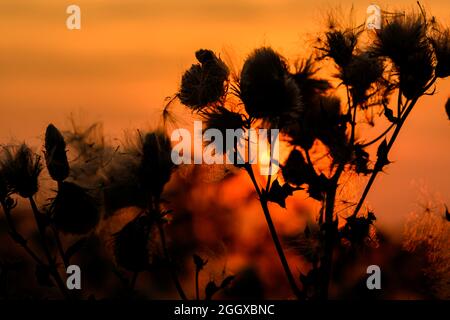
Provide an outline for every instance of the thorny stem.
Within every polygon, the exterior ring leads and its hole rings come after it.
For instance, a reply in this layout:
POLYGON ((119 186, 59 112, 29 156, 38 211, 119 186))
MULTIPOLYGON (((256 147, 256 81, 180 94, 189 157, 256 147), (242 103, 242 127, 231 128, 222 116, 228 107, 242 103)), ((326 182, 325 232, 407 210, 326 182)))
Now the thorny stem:
POLYGON ((14 222, 11 215, 11 211, 10 209, 4 201, 1 201, 1 203, 3 210, 5 214, 6 220, 8 227, 10 230, 10 235, 13 240, 17 243, 24 248, 24 249, 37 264, 45 266, 45 263, 38 257, 36 253, 32 251, 32 249, 28 246, 27 242, 23 237, 17 230, 14 222))
POLYGON ((375 143, 384 137, 396 124, 397 123, 392 123, 388 128, 377 137, 370 141, 366 143, 361 145, 361 148, 364 148, 369 146, 375 143))
POLYGON ((267 203, 267 199, 260 189, 256 180, 251 164, 245 163, 245 168, 251 179, 255 189, 259 197, 259 199, 266 221, 268 225, 271 236, 280 260, 288 281, 293 292, 298 299, 302 298, 302 294, 297 285, 294 277, 291 271, 285 255, 280 241, 276 230, 269 211, 267 203))
POLYGON ((334 213, 336 193, 339 179, 344 169, 344 164, 340 164, 332 178, 330 186, 326 193, 325 204, 325 217, 324 230, 325 234, 324 247, 324 254, 321 261, 321 271, 322 275, 320 281, 319 294, 319 298, 324 299, 328 299, 328 289, 331 276, 334 244, 336 231, 334 221, 334 213))
POLYGON ((168 263, 171 276, 177 291, 180 296, 182 300, 188 300, 186 295, 185 294, 177 275, 176 271, 171 259, 170 260, 170 256, 167 245, 164 230, 161 224, 161 223, 158 222, 157 224, 159 231, 162 246, 164 255, 167 262, 168 263))
POLYGON ((66 289, 66 287, 57 269, 54 259, 53 259, 45 237, 45 227, 42 222, 42 218, 38 208, 32 196, 29 199, 29 200, 33 213, 38 229, 39 234, 41 239, 43 249, 45 254, 48 261, 50 274, 52 275, 56 282, 59 289, 66 299, 71 299, 66 289))
MULTIPOLYGON (((400 131, 408 116, 417 102, 421 95, 418 95, 410 101, 408 106, 406 101, 405 106, 405 111, 401 114, 401 118, 398 119, 398 123, 387 145, 386 152, 386 158, 393 145, 397 138, 400 131)), ((373 171, 370 177, 358 203, 352 215, 352 216, 356 216, 361 208, 374 182, 376 177, 381 170, 383 169, 376 166, 373 171)), ((425 93, 435 82, 437 78, 435 76, 425 88, 423 92, 425 93)), ((399 98, 399 102, 401 103, 401 98, 399 98)))
MULTIPOLYGON (((345 164, 341 163, 330 180, 330 184, 325 193, 325 220, 322 225, 324 234, 324 252, 321 261, 320 269, 321 277, 319 281, 319 298, 324 300, 328 298, 328 289, 330 281, 332 269, 333 251, 336 232, 336 226, 334 223, 334 214, 336 194, 339 178, 344 170, 345 164)), ((348 115, 351 116, 351 123, 350 144, 353 146, 355 138, 357 107, 357 105, 351 102, 349 89, 346 85, 347 93, 348 115)))

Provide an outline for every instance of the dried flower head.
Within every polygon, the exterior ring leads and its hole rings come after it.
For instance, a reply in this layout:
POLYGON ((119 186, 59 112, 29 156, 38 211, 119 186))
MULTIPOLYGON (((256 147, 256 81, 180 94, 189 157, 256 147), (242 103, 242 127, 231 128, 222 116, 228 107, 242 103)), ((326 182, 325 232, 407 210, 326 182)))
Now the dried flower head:
POLYGON ((241 73, 239 85, 240 96, 245 106, 246 111, 251 118, 264 119, 273 123, 301 112, 302 104, 301 106, 300 91, 294 80, 289 74, 287 64, 283 58, 270 47, 264 47, 255 50, 246 60, 241 73))
POLYGON ((341 30, 332 28, 325 33, 325 40, 319 39, 319 46, 318 48, 323 54, 322 58, 329 58, 333 59, 337 66, 342 68, 346 66, 351 62, 353 53, 356 47, 358 40, 359 32, 356 32, 356 30, 348 28, 349 29, 341 30))
POLYGON ((231 129, 235 130, 244 128, 245 124, 245 121, 240 113, 235 112, 231 111, 226 108, 222 106, 219 106, 210 110, 209 110, 204 113, 204 117, 206 121, 206 129, 218 129, 225 137, 226 129, 231 129))
POLYGON ((113 246, 116 263, 120 266, 132 272, 139 272, 145 270, 149 265, 149 242, 150 238, 149 238, 153 223, 148 216, 139 216, 129 222, 118 232, 114 234, 114 242, 113 246))
POLYGON ((400 78, 400 88, 407 99, 411 99, 418 95, 422 94, 427 83, 432 79, 434 72, 434 56, 433 49, 427 35, 427 22, 423 16, 412 13, 406 15, 400 14, 394 15, 392 19, 387 20, 380 30, 377 30, 376 37, 372 50, 375 55, 381 57, 387 57, 392 61, 395 66, 400 78))
POLYGON ((437 62, 435 72, 437 77, 444 78, 450 76, 450 28, 442 29, 438 28, 431 37, 431 42, 433 47, 437 62))
POLYGON ((311 101, 319 94, 323 94, 332 87, 329 81, 324 79, 316 78, 316 76, 318 69, 315 65, 312 57, 302 61, 302 62, 296 66, 296 71, 292 75, 292 77, 300 89, 301 93, 302 99, 305 105, 311 101))
POLYGON ((0 161, 0 165, 2 168, 4 178, 11 192, 19 194, 21 197, 28 198, 33 196, 38 190, 38 178, 42 168, 39 156, 33 153, 29 147, 25 144, 18 146, 4 146, 2 158, 0 161))
MULTIPOLYGON (((227 129, 237 130, 238 129, 243 129, 245 126, 245 121, 242 115, 239 113, 231 111, 226 108, 222 106, 217 107, 212 109, 205 112, 203 115, 206 121, 205 130, 212 129, 216 129, 220 131, 225 137, 227 129)), ((225 146, 221 145, 220 149, 218 144, 217 151, 222 153, 229 150, 225 150, 225 146)), ((218 142, 214 140, 213 143, 218 142)))
POLYGON ((171 142, 166 133, 158 130, 145 135, 142 142, 142 159, 138 171, 141 187, 152 195, 158 197, 161 195, 164 185, 169 181, 174 165, 171 159, 171 142))
POLYGON ((106 173, 106 178, 102 189, 103 193, 103 203, 106 216, 110 216, 119 209, 132 206, 141 208, 145 208, 148 203, 148 195, 142 189, 139 175, 140 157, 124 153, 117 156, 106 173))
POLYGON ((367 100, 367 94, 372 85, 382 77, 383 71, 383 63, 379 58, 371 56, 366 52, 353 56, 350 63, 340 69, 340 73, 338 77, 342 80, 342 82, 350 88, 350 92, 352 96, 353 103, 357 105, 367 100))
POLYGON ((97 224, 100 218, 100 213, 95 200, 88 192, 88 191, 76 184, 69 182, 60 182, 58 188, 58 193, 50 205, 50 213, 53 222, 58 229, 65 233, 80 234, 85 234, 92 230, 97 224))
POLYGON ((51 177, 56 181, 63 181, 68 177, 69 173, 69 165, 66 153, 66 144, 62 135, 58 129, 52 124, 49 124, 46 130, 45 139, 45 157, 47 168, 51 177))
POLYGON ((217 102, 226 94, 226 82, 229 76, 229 70, 225 63, 210 50, 201 49, 196 52, 196 57, 200 64, 194 64, 183 74, 181 82, 181 88, 178 96, 181 102, 185 105, 196 111, 201 109, 206 106, 217 102))

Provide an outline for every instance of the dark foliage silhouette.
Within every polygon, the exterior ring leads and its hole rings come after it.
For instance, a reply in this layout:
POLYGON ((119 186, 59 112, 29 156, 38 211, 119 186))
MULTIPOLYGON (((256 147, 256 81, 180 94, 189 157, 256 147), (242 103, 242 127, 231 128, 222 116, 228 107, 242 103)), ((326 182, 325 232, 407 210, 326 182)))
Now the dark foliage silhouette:
MULTIPOLYGON (((441 284, 448 272, 447 261, 448 210, 433 217, 430 209, 407 230, 408 240, 403 250, 396 247, 375 230, 376 213, 363 206, 376 178, 393 160, 390 153, 404 124, 417 103, 423 96, 433 94, 439 80, 450 75, 450 33, 420 8, 420 13, 393 13, 385 16, 381 30, 365 30, 362 26, 347 26, 331 18, 325 32, 320 34, 310 55, 293 64, 269 46, 254 49, 246 58, 239 73, 233 74, 223 60, 211 50, 201 49, 195 53, 196 62, 182 74, 179 89, 169 103, 181 102, 194 116, 204 120, 204 129, 216 129, 224 135, 228 129, 280 129, 285 159, 280 159, 280 173, 265 176, 259 175, 258 166, 247 159, 226 177, 243 173, 253 188, 248 200, 258 200, 278 257, 283 278, 272 279, 278 287, 291 289, 285 296, 313 300, 333 297, 329 289, 347 276, 345 271, 371 259, 383 261, 388 272, 390 264, 403 266, 416 263, 418 253, 436 271, 422 275, 433 282, 433 297, 447 295, 441 284), (285 236, 279 233, 272 217, 278 207, 289 209, 289 197, 297 193, 305 196, 321 209, 306 217, 295 235, 285 236), (359 176, 368 178, 357 200, 347 199, 344 190, 347 180, 359 176), (379 128, 381 133, 371 140, 361 125, 379 128), (376 250, 377 244, 387 250, 386 257, 380 257, 376 250), (319 66, 327 71, 319 74, 319 66)), ((25 144, 3 146, 0 155, 0 203, 5 217, 0 222, 0 237, 5 233, 26 254, 24 261, 32 264, 32 280, 51 298, 88 298, 65 288, 65 268, 74 261, 87 266, 89 299, 118 297, 135 299, 177 295, 182 299, 254 299, 273 298, 266 286, 269 276, 261 274, 253 261, 233 273, 225 266, 219 275, 217 258, 201 245, 202 229, 192 228, 197 203, 191 205, 190 193, 200 181, 195 174, 202 169, 195 166, 186 179, 185 166, 176 167, 171 160, 172 145, 165 126, 146 132, 138 131, 123 143, 115 146, 105 140, 96 124, 82 130, 74 125, 72 130, 63 132, 50 123, 46 129, 43 152, 34 152, 25 144), (34 223, 29 234, 22 229, 21 213, 34 223), (46 161, 43 168, 40 153, 46 161), (51 196, 42 200, 40 194, 51 196)), ((22 264, 0 257, 0 297, 8 295, 8 279, 20 270, 22 264)), ((352 281, 353 288, 340 287, 344 297, 359 297, 362 277, 352 281)), ((238 146, 235 142, 225 150, 217 150, 222 156, 238 154, 238 146)), ((236 223, 220 216, 221 228, 239 229, 236 223)), ((248 256, 261 256, 262 249, 258 248, 248 256)), ((444 106, 450 119, 450 98, 444 106)), ((231 236, 225 235, 223 242, 225 247, 231 236)), ((408 277, 396 281, 407 283, 408 277)), ((213 203, 206 211, 219 205, 213 203)))

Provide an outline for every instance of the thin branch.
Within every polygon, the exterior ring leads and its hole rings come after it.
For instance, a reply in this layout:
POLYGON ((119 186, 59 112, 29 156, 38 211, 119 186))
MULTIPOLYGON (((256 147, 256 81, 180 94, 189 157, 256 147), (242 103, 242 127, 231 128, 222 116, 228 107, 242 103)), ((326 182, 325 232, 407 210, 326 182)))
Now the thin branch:
POLYGON ((43 249, 47 259, 49 267, 50 274, 52 275, 55 280, 58 287, 62 294, 68 299, 70 299, 70 296, 64 283, 58 271, 54 260, 49 249, 45 235, 45 227, 42 222, 42 214, 39 210, 33 198, 34 197, 28 197, 38 229, 39 234, 41 239, 43 249))
POLYGON ((296 283, 293 275, 291 271, 285 255, 283 249, 273 222, 268 208, 266 196, 261 191, 256 180, 251 164, 246 163, 245 168, 249 175, 251 179, 255 189, 259 197, 260 202, 273 241, 280 260, 288 281, 290 285, 291 289, 297 298, 300 299, 302 296, 301 292, 296 283))
MULTIPOLYGON (((400 131, 408 116, 417 102, 421 95, 414 97, 410 102, 408 106, 406 102, 404 111, 402 113, 401 117, 398 121, 396 128, 391 137, 387 145, 386 152, 386 157, 387 157, 391 149, 397 138, 400 131)), ((352 216, 356 217, 363 204, 374 182, 376 177, 381 170, 381 168, 375 168, 370 177, 368 182, 356 207, 352 215, 352 216)), ((435 76, 424 89, 424 93, 436 82, 437 77, 435 76)))
POLYGON ((164 230, 161 224, 161 223, 158 222, 157 224, 160 236, 162 246, 164 255, 167 262, 169 266, 170 273, 172 277, 172 279, 175 285, 176 289, 182 300, 188 300, 186 294, 185 294, 177 275, 175 268, 170 258, 170 256, 167 245, 164 230))
POLYGON ((3 210, 5 214, 7 225, 9 229, 12 240, 24 248, 24 249, 29 255, 38 265, 42 265, 45 266, 45 264, 37 255, 28 245, 26 240, 17 230, 14 222, 11 215, 11 211, 7 204, 3 201, 1 201, 1 203, 3 210))

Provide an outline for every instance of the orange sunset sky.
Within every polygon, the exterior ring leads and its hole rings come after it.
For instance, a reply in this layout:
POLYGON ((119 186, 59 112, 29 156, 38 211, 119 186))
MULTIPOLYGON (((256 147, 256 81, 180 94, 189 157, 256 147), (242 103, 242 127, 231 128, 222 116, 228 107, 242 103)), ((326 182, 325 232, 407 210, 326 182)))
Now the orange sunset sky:
MULTIPOLYGON (((347 1, 259 0, 79 0, 75 2, 60 0, 0 0, 0 23, 2 34, 0 44, 0 143, 25 140, 36 147, 42 146, 42 138, 45 127, 50 122, 62 128, 68 128, 70 114, 74 113, 85 122, 102 121, 108 138, 120 137, 124 129, 148 127, 156 124, 166 96, 176 93, 182 72, 194 62, 194 52, 199 48, 209 48, 233 61, 237 69, 251 49, 263 45, 271 45, 291 61, 304 57, 315 34, 322 29, 326 12, 339 5, 346 11, 353 3, 357 20, 363 22, 366 8, 372 2, 364 0, 347 1), (65 28, 66 7, 73 3, 81 7, 81 31, 70 31, 65 28)), ((439 82, 436 95, 424 98, 414 110, 395 146, 391 156, 392 164, 385 175, 379 177, 368 200, 377 213, 380 223, 393 232, 401 227, 407 214, 417 206, 419 186, 426 186, 437 199, 450 204, 449 164, 450 160, 450 125, 444 110, 445 101, 450 94, 450 79, 439 82)), ((450 24, 450 0, 430 0, 423 2, 424 6, 444 24, 450 24)), ((415 1, 383 1, 375 3, 391 10, 401 8, 417 8, 415 1)))

